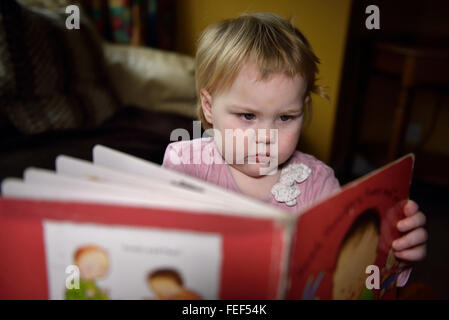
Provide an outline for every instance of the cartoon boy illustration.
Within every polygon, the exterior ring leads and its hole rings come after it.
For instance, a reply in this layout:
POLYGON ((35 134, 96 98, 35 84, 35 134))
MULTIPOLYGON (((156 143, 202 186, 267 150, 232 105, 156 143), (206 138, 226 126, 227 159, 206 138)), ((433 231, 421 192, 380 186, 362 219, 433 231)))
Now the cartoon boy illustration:
POLYGON ((346 235, 341 245, 337 263, 333 277, 333 288, 332 295, 333 299, 374 299, 374 293, 366 288, 365 282, 367 277, 366 271, 366 267, 375 263, 377 253, 377 249, 380 235, 379 226, 380 225, 378 215, 375 210, 367 210, 357 218, 346 235))
POLYGON ((392 249, 390 249, 386 262, 385 267, 382 269, 381 274, 381 278, 382 278, 380 286, 380 297, 381 297, 388 291, 396 285, 397 274, 399 263, 396 259, 395 257, 392 249))
POLYGON ((74 256, 74 261, 80 271, 80 282, 79 289, 66 289, 66 293, 65 300, 107 300, 108 298, 106 292, 97 287, 95 281, 102 278, 107 274, 109 267, 109 261, 107 252, 103 249, 99 247, 91 245, 78 248, 74 256))
POLYGON ((321 299, 316 295, 316 293, 325 274, 324 270, 315 277, 313 275, 309 276, 305 287, 303 291, 301 299, 304 300, 317 300, 321 299))
POLYGON ((163 300, 198 300, 203 298, 192 291, 188 290, 183 287, 183 282, 181 277, 177 271, 172 269, 158 269, 148 275, 147 280, 148 285, 151 289, 156 295, 156 299, 163 300))

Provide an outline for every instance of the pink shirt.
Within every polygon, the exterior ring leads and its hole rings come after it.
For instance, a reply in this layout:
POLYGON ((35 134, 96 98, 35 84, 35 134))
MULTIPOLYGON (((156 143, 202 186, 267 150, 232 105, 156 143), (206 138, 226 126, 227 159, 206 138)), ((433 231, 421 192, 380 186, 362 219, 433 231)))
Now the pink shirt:
MULTIPOLYGON (((181 141, 170 143, 166 150, 162 166, 168 168, 175 170, 220 186, 227 189, 238 193, 242 193, 235 181, 232 175, 228 164, 225 163, 217 148, 213 138, 209 137, 187 141, 181 141)), ((311 173, 307 179, 298 185, 302 194, 298 194, 296 205, 292 206, 288 206, 284 203, 279 203, 272 194, 264 201, 270 204, 291 212, 295 212, 306 206, 310 205, 340 188, 339 182, 336 178, 332 169, 312 156, 298 151, 296 151, 285 164, 285 166, 295 163, 303 163, 311 169, 311 173)))

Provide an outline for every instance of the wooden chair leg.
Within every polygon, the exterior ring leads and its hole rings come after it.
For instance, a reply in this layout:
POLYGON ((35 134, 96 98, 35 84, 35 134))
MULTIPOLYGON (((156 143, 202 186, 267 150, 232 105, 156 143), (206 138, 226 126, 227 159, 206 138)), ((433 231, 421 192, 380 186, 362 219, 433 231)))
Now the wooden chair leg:
POLYGON ((404 138, 405 131, 409 118, 412 96, 413 96, 412 89, 414 84, 414 80, 416 61, 415 57, 407 57, 404 64, 401 81, 401 88, 398 99, 398 103, 394 113, 394 119, 392 136, 387 155, 387 162, 390 162, 396 159, 400 154, 404 138))

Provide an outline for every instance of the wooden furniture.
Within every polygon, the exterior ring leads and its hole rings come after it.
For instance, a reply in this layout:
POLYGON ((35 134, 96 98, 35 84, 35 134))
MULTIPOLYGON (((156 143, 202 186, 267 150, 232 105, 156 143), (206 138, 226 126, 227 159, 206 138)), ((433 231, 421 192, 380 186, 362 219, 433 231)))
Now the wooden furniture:
POLYGON ((404 141, 405 131, 409 117, 414 90, 420 86, 425 85, 431 88, 448 90, 449 86, 449 49, 438 49, 419 46, 403 45, 385 42, 377 42, 373 44, 371 53, 372 57, 371 67, 374 71, 387 73, 399 76, 400 80, 400 89, 397 98, 396 107, 394 111, 393 129, 391 139, 389 142, 386 162, 392 161, 401 155, 404 141))

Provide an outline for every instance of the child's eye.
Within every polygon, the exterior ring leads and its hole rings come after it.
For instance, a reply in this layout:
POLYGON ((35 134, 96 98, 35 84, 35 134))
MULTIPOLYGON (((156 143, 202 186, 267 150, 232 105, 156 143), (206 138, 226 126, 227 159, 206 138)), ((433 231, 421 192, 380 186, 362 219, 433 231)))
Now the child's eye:
POLYGON ((255 117, 255 115, 250 113, 244 113, 239 115, 241 116, 239 117, 243 117, 246 120, 253 120, 255 117))
POLYGON ((281 121, 285 122, 286 121, 287 121, 293 118, 292 116, 287 115, 283 115, 281 116, 280 117, 281 121))

